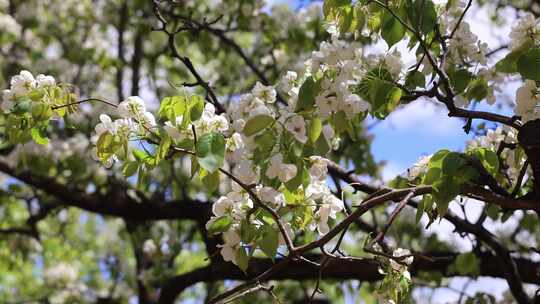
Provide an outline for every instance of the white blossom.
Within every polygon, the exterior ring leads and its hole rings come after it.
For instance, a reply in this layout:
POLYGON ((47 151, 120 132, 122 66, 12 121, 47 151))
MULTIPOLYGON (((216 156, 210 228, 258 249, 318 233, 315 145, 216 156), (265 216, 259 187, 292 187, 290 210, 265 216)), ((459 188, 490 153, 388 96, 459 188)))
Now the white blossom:
POLYGON ((293 164, 287 164, 283 163, 283 156, 281 153, 277 153, 270 159, 270 163, 266 171, 266 176, 272 179, 277 177, 281 182, 287 182, 296 176, 297 172, 297 167, 293 164))
POLYGON ((39 74, 36 78, 37 83, 37 87, 39 88, 55 86, 56 85, 56 81, 54 77, 49 75, 39 74))
POLYGON ((526 43, 529 42, 536 44, 540 41, 540 33, 538 25, 538 21, 532 13, 527 13, 518 18, 518 22, 513 26, 509 35, 510 39, 510 46, 512 50, 518 49, 526 43))
POLYGON ((428 165, 432 155, 428 155, 426 156, 422 156, 419 158, 414 166, 408 169, 408 176, 411 180, 416 178, 419 177, 427 172, 428 165))
POLYGON ((8 14, 4 14, 0 13, 0 29, 1 27, 3 33, 7 33, 10 34, 15 37, 19 37, 21 34, 21 27, 19 23, 10 15, 8 14))
POLYGON ((140 97, 136 96, 131 96, 122 101, 118 106, 118 113, 121 117, 126 118, 131 118, 140 119, 146 111, 146 107, 144 101, 140 97))
POLYGON ((305 121, 303 117, 299 115, 295 115, 290 118, 286 120, 285 125, 286 130, 290 132, 294 137, 295 139, 304 144, 307 142, 306 126, 305 121))
POLYGON ((11 92, 17 96, 23 96, 33 89, 35 89, 37 85, 36 81, 33 75, 28 71, 24 70, 18 75, 16 75, 11 78, 11 92))
POLYGON ((523 85, 516 92, 516 105, 514 111, 515 115, 521 116, 523 122, 540 118, 540 109, 537 105, 540 100, 540 96, 539 91, 534 81, 530 80, 526 80, 523 85))
POLYGON ((147 239, 143 244, 143 246, 142 251, 148 256, 152 256, 156 254, 158 249, 155 243, 152 239, 147 239))
POLYGON ((276 100, 276 95, 277 95, 275 90, 274 87, 270 86, 264 86, 261 82, 257 82, 252 91, 252 94, 257 98, 267 103, 274 103, 276 100))
POLYGON ((310 158, 311 166, 309 170, 310 176, 315 179, 322 180, 326 178, 328 169, 327 170, 327 166, 329 162, 329 160, 319 156, 311 156, 310 158))
POLYGON ((76 268, 71 265, 64 262, 59 263, 46 269, 44 273, 44 278, 47 283, 51 285, 58 286, 58 285, 63 286, 67 285, 75 281, 78 276, 78 272, 76 268))
POLYGON ((246 159, 242 161, 234 168, 233 173, 241 182, 248 185, 257 183, 259 178, 259 171, 258 167, 255 166, 251 160, 246 159))

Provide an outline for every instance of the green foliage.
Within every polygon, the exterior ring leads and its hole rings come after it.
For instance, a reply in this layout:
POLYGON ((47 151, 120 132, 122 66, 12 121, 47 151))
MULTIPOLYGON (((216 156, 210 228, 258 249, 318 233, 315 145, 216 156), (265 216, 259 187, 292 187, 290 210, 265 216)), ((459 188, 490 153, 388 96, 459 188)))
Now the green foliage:
POLYGON ((425 75, 417 70, 413 70, 407 74, 405 85, 408 89, 414 89, 418 87, 424 87, 425 85, 425 75))
POLYGON ((524 53, 520 56, 517 62, 517 70, 524 78, 533 80, 540 81, 540 48, 531 48, 524 53))
POLYGON ((409 20, 409 22, 415 30, 427 35, 429 33, 434 30, 437 19, 437 15, 434 4, 431 0, 407 0, 405 6, 409 20))
POLYGON ((247 136, 250 136, 255 134, 263 130, 271 125, 274 121, 273 117, 266 115, 256 115, 246 122, 242 132, 247 136))
POLYGON ((232 218, 228 216, 222 216, 213 220, 207 229, 209 235, 211 235, 226 232, 230 227, 232 223, 232 218))
POLYGON ((394 84, 391 74, 385 69, 381 67, 370 71, 366 75, 359 85, 358 88, 358 92, 363 98, 371 103, 372 107, 371 114, 378 119, 383 119, 398 106, 402 95, 402 90, 394 84))
POLYGON ((196 153, 198 160, 199 165, 206 170, 211 173, 212 173, 219 169, 223 165, 225 153, 225 140, 222 134, 216 133, 206 133, 198 140, 196 148, 196 153))
POLYGON ((405 35, 406 30, 399 20, 397 20, 389 11, 385 11, 382 16, 382 20, 381 35, 388 45, 388 47, 391 47, 398 42, 402 40, 405 35))
POLYGON ((320 84, 311 77, 308 77, 304 82, 300 88, 296 107, 295 112, 312 110, 315 102, 315 98, 318 94, 320 90, 320 84))
POLYGON ((453 264, 450 266, 449 271, 454 272, 460 275, 466 276, 470 275, 475 277, 480 274, 480 264, 479 260, 473 252, 469 252, 467 253, 463 253, 458 255, 455 260, 453 264))

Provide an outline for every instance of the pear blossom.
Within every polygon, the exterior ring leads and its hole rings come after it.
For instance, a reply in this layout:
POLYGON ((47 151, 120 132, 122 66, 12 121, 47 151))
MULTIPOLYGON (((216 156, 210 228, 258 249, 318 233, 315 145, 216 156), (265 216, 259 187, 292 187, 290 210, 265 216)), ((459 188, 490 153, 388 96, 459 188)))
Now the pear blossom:
POLYGON ((212 211, 215 216, 220 217, 226 215, 232 215, 234 203, 234 201, 230 198, 226 196, 222 196, 214 203, 212 207, 212 211))
POLYGON ((517 23, 513 26, 509 35, 510 37, 510 48, 513 50, 517 49, 523 45, 528 42, 532 42, 533 44, 537 44, 540 40, 540 32, 539 23, 532 13, 526 13, 519 18, 517 23))
POLYGON ((180 132, 178 128, 171 123, 170 121, 166 121, 164 124, 163 128, 172 139, 177 142, 181 141, 184 137, 180 132))
POLYGON ((259 169, 253 164, 251 160, 247 159, 246 159, 242 161, 234 168, 233 173, 241 182, 248 185, 257 183, 259 178, 259 169))
POLYGON ((311 177, 315 179, 322 180, 326 178, 328 170, 327 167, 329 160, 319 156, 311 156, 310 158, 311 166, 309 170, 309 173, 311 177))
POLYGON ((408 176, 411 180, 416 178, 419 177, 427 172, 428 165, 432 155, 428 155, 426 156, 421 156, 417 161, 415 165, 409 169, 408 170, 408 176))
POLYGON ((19 37, 21 34, 21 30, 22 30, 21 26, 12 16, 8 14, 4 14, 0 13, 0 28, 2 28, 2 33, 7 33, 15 37, 19 37))
POLYGON ((37 87, 39 88, 55 86, 56 85, 56 81, 54 77, 49 75, 39 74, 36 78, 37 83, 37 87))
POLYGON ((19 74, 12 77, 10 82, 11 88, 12 93, 17 96, 23 96, 27 94, 31 90, 36 88, 37 83, 33 75, 27 70, 22 70, 19 74))
POLYGON ((297 167, 293 164, 287 164, 283 163, 283 154, 279 153, 273 156, 270 160, 270 163, 266 171, 266 176, 272 179, 277 178, 282 182, 286 182, 290 180, 296 176, 297 172, 297 167))
POLYGON ((285 200, 284 195, 273 188, 271 187, 266 186, 258 185, 255 190, 256 195, 264 202, 269 204, 272 208, 276 209, 281 207, 285 204, 285 200))
POLYGON ((44 273, 44 277, 46 282, 51 285, 62 286, 68 285, 76 280, 78 275, 77 269, 71 265, 63 262, 61 262, 53 266, 47 268, 44 273))
POLYGON ((411 278, 410 274, 407 269, 413 262, 414 261, 414 257, 408 255, 412 255, 411 254, 410 250, 401 248, 397 248, 397 249, 393 251, 392 255, 397 258, 403 257, 407 256, 407 257, 400 260, 401 263, 399 263, 395 260, 393 259, 389 259, 390 265, 392 269, 401 273, 407 278, 410 280, 411 278))
POLYGON ((276 94, 277 96, 275 89, 271 86, 264 86, 261 82, 257 82, 252 91, 252 94, 257 98, 267 103, 274 103, 276 100, 276 94))
POLYGON ((540 100, 540 96, 539 91, 534 81, 530 80, 526 80, 522 86, 516 91, 516 105, 514 111, 516 115, 521 116, 522 121, 526 122, 532 120, 540 118, 540 108, 538 107, 538 103, 540 100))
POLYGON ((294 137, 295 139, 304 144, 307 142, 306 126, 305 121, 303 117, 299 115, 295 115, 285 121, 285 129, 291 133, 294 137))
POLYGON ((146 111, 146 107, 144 101, 140 97, 136 96, 131 96, 122 101, 118 106, 118 113, 121 117, 126 118, 133 118, 138 119, 143 116, 146 111))
POLYGON ((147 255, 148 256, 152 256, 156 254, 158 249, 156 245, 152 239, 148 239, 143 243, 143 247, 142 249, 143 253, 147 255))
POLYGON ((285 75, 281 78, 279 84, 279 88, 283 91, 288 94, 296 85, 295 83, 298 77, 297 73, 293 71, 287 71, 285 75))
POLYGON ((100 122, 95 127, 95 131, 98 136, 102 134, 103 133, 108 132, 112 134, 116 134, 117 128, 117 126, 108 115, 104 114, 99 115, 100 122))

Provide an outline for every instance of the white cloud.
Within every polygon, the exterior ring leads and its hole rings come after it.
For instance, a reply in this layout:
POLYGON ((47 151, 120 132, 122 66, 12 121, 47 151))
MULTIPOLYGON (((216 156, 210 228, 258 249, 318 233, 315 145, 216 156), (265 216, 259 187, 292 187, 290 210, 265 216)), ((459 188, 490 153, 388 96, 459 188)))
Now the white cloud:
POLYGON ((414 102, 390 114, 378 127, 389 129, 395 129, 406 132, 407 131, 413 131, 418 132, 418 135, 451 135, 462 131, 462 127, 464 122, 459 119, 448 117, 446 109, 439 106, 428 100, 423 99, 414 102))

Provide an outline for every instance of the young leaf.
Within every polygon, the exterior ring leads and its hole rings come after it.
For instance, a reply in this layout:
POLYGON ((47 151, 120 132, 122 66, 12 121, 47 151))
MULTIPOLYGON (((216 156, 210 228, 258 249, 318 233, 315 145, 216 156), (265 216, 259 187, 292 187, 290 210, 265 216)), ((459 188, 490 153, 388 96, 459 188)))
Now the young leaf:
POLYGON ((237 250, 235 260, 238 267, 244 272, 246 272, 247 269, 249 264, 249 260, 250 258, 243 247, 241 247, 237 250))
POLYGON ((279 230, 276 228, 272 228, 271 226, 267 226, 267 227, 264 232, 263 238, 259 240, 258 244, 260 248, 265 254, 268 258, 274 259, 277 252, 277 250, 279 243, 279 230))
POLYGON ((205 104, 203 97, 198 95, 195 95, 190 98, 189 106, 190 110, 190 119, 193 123, 193 121, 197 121, 201 117, 204 110, 205 104))
POLYGON ((524 54, 520 56, 517 62, 517 69, 519 73, 523 76, 523 78, 529 79, 537 81, 540 81, 540 48, 532 48, 524 53, 524 54))
POLYGON ((232 218, 228 216, 222 216, 212 220, 207 230, 209 235, 213 235, 218 233, 222 233, 228 231, 232 223, 232 218))
POLYGON ((47 145, 49 142, 48 138, 47 138, 43 129, 44 128, 41 128, 35 127, 31 129, 31 135, 33 140, 37 143, 41 145, 47 145))
POLYGON ((405 28, 392 14, 387 11, 383 12, 382 20, 381 35, 388 45, 389 48, 393 46, 394 44, 398 42, 404 37, 405 33, 405 28))
POLYGON ((196 149, 196 154, 198 158, 199 165, 206 170, 211 173, 212 173, 219 169, 223 165, 225 153, 225 140, 222 134, 216 133, 209 133, 202 136, 198 141, 196 149))
POLYGON ((250 136, 257 133, 261 131, 267 127, 274 122, 274 118, 268 115, 256 115, 249 119, 246 123, 243 129, 243 133, 247 136, 250 136))
POLYGON ((318 83, 310 75, 305 81, 300 88, 298 97, 298 101, 296 107, 295 112, 306 110, 311 110, 313 107, 315 101, 315 97, 318 95, 320 88, 318 83))

